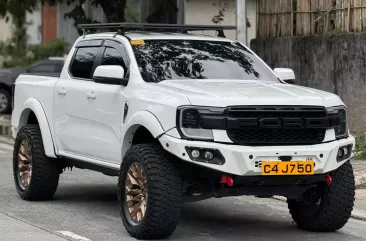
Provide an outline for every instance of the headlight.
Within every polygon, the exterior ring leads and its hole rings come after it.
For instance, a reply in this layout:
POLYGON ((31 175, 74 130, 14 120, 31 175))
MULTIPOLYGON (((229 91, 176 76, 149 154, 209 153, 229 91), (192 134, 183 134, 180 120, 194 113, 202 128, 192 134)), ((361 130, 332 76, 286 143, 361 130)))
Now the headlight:
POLYGON ((200 118, 201 114, 212 115, 223 114, 224 109, 219 108, 199 107, 194 107, 191 106, 187 107, 182 107, 178 108, 177 117, 177 126, 180 133, 183 137, 188 139, 209 140, 213 140, 213 134, 211 129, 204 129, 200 127, 200 118))
POLYGON ((327 111, 329 116, 336 115, 340 116, 340 124, 334 128, 335 132, 335 135, 337 139, 343 138, 348 136, 348 132, 347 115, 347 111, 345 107, 343 106, 338 106, 340 107, 335 107, 327 108, 327 111))

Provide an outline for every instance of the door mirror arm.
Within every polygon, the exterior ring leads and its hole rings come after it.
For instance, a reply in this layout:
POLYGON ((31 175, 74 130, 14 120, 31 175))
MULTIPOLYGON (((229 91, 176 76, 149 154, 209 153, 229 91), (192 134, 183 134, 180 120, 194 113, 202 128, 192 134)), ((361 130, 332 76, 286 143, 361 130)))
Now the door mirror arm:
POLYGON ((119 85, 123 86, 127 86, 128 82, 129 82, 129 78, 125 78, 125 72, 124 68, 118 65, 106 65, 102 66, 98 66, 94 72, 93 78, 94 82, 102 84, 119 85))
POLYGON ((129 79, 127 78, 118 78, 104 77, 100 77, 94 76, 93 79, 93 81, 97 83, 104 84, 117 85, 126 86, 128 85, 129 79))
POLYGON ((283 81, 287 83, 288 84, 295 84, 295 79, 284 79, 283 81))

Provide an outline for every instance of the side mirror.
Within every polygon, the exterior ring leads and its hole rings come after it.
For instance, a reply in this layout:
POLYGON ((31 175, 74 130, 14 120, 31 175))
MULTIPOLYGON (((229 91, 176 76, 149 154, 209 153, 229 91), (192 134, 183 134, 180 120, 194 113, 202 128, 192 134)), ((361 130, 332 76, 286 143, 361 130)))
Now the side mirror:
POLYGON ((128 78, 124 78, 125 72, 123 68, 123 67, 116 65, 106 65, 102 66, 98 66, 95 70, 93 76, 93 78, 94 82, 104 84, 118 85, 127 86, 128 82, 128 78))
POLYGON ((275 68, 274 71, 279 77, 281 79, 287 83, 290 84, 295 84, 295 74, 293 70, 288 68, 275 68))

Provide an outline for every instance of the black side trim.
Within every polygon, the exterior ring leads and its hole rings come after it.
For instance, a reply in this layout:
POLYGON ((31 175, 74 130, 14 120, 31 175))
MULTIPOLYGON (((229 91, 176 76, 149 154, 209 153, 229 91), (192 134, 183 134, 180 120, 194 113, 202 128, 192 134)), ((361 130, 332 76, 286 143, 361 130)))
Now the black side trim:
POLYGON ((119 169, 116 169, 109 167, 88 162, 78 160, 64 157, 63 159, 68 165, 73 166, 77 168, 84 169, 86 169, 102 173, 109 176, 118 176, 119 174, 119 169))

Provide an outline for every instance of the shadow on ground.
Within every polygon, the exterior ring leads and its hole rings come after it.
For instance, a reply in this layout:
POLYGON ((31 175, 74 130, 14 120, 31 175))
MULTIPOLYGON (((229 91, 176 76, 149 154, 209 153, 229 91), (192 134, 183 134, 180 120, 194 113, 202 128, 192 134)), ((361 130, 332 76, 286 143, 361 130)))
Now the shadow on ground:
MULTIPOLYGON (((184 206, 180 223, 174 235, 169 238, 172 240, 241 240, 245 237, 249 240, 295 240, 300 240, 295 237, 301 237, 301 240, 325 240, 338 239, 347 240, 351 237, 340 232, 332 233, 311 233, 300 230, 296 226, 292 221, 287 212, 278 211, 252 202, 253 198, 248 201, 244 197, 242 202, 238 203, 229 198, 216 199, 212 199, 195 203, 185 203, 184 206)), ((97 211, 119 218, 119 211, 117 195, 117 188, 115 184, 71 184, 63 185, 58 192, 53 201, 55 205, 63 203, 70 207, 81 205, 91 211, 97 211)), ((278 205, 284 205, 279 202, 278 205)))

